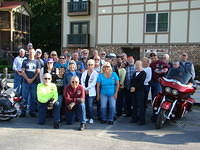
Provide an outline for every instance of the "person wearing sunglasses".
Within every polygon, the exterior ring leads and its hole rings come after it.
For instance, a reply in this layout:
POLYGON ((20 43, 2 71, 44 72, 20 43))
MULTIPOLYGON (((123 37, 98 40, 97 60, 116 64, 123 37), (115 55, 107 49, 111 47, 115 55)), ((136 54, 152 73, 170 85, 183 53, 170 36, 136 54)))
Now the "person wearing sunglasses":
POLYGON ((45 123, 46 114, 49 106, 51 110, 52 109, 53 109, 53 113, 54 121, 53 126, 56 130, 57 129, 61 126, 59 125, 60 119, 60 107, 61 103, 62 102, 58 101, 58 93, 57 88, 55 84, 50 81, 52 81, 52 77, 50 73, 45 73, 43 76, 43 83, 38 84, 37 89, 38 107, 38 124, 40 125, 44 125, 45 123))
POLYGON ((100 74, 99 75, 97 81, 97 100, 98 102, 100 98, 101 116, 101 122, 104 123, 109 122, 107 123, 112 125, 114 122, 115 113, 116 107, 116 101, 118 93, 119 87, 119 78, 116 73, 112 71, 111 63, 107 62, 103 65, 102 69, 102 73, 100 74), (109 104, 109 111, 107 114, 107 108, 109 104))
POLYGON ((105 62, 106 56, 106 52, 104 51, 103 50, 100 54, 101 60, 104 60, 105 62))
POLYGON ((93 106, 93 102, 96 96, 96 82, 98 77, 98 73, 94 70, 94 66, 95 62, 93 59, 89 59, 87 63, 87 67, 88 69, 84 71, 81 77, 81 85, 84 87, 86 96, 85 102, 86 104, 86 114, 90 124, 93 124, 94 114, 93 115, 94 110, 93 106))
POLYGON ((54 67, 57 68, 63 68, 67 69, 68 65, 68 62, 67 64, 65 55, 60 55, 59 60, 59 61, 54 64, 54 67))
POLYGON ((79 130, 84 130, 86 126, 86 118, 85 101, 85 91, 83 86, 79 84, 79 78, 78 76, 74 76, 71 78, 70 85, 66 86, 65 87, 63 93, 65 102, 66 118, 66 123, 69 125, 74 123, 75 117, 76 117, 80 118, 80 122, 81 122, 79 130), (80 116, 75 116, 78 115, 80 116))
POLYGON ((180 57, 181 61, 180 59, 180 67, 181 65, 184 69, 185 70, 185 74, 184 78, 186 78, 184 80, 189 82, 189 81, 193 83, 195 78, 195 71, 194 66, 192 62, 188 61, 188 54, 187 53, 183 53, 180 57))

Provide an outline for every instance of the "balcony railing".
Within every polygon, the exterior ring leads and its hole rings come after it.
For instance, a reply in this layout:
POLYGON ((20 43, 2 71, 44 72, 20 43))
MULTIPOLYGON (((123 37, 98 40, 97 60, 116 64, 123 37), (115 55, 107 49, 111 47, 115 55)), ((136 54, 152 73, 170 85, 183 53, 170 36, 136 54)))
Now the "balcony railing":
POLYGON ((90 1, 83 1, 79 2, 68 2, 68 16, 83 16, 90 15, 90 1))
POLYGON ((89 47, 89 41, 90 37, 89 39, 89 34, 68 34, 68 40, 67 38, 68 42, 68 47, 86 48, 89 47))

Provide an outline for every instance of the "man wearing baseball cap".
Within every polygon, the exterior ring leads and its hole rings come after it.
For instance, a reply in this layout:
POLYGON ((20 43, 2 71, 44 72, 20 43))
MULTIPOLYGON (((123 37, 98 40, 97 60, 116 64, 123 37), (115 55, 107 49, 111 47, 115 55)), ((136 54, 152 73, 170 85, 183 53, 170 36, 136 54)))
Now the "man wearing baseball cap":
POLYGON ((44 68, 44 62, 41 57, 42 57, 42 50, 40 49, 36 49, 35 59, 39 61, 42 68, 43 66, 44 68))

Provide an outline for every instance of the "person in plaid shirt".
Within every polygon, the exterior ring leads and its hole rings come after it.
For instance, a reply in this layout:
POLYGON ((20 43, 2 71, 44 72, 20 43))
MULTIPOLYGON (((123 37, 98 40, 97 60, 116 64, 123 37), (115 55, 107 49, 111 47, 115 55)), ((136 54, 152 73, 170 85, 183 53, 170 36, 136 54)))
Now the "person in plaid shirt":
POLYGON ((126 68, 126 74, 124 86, 125 86, 125 91, 126 99, 125 97, 126 103, 126 109, 125 107, 126 114, 127 116, 131 116, 132 111, 131 108, 132 104, 131 99, 130 86, 131 88, 131 82, 134 72, 135 74, 135 69, 134 60, 133 56, 129 56, 127 59, 128 65, 126 68))

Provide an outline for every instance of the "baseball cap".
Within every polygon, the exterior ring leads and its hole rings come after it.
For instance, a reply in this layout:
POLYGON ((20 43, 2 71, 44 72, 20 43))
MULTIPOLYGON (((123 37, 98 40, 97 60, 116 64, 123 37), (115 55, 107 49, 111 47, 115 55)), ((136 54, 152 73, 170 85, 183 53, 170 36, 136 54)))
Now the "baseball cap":
POLYGON ((29 48, 33 48, 33 44, 32 43, 28 43, 27 47, 29 48))
POLYGON ((26 51, 22 48, 18 51, 20 52, 24 52, 26 51))
POLYGON ((51 58, 48 58, 47 62, 53 62, 55 61, 51 58))
POLYGON ((155 52, 151 52, 149 56, 152 57, 153 56, 157 56, 157 53, 155 52))
POLYGON ((41 53, 42 55, 42 50, 40 49, 36 49, 36 53, 41 53))
POLYGON ((116 57, 116 54, 112 53, 108 54, 108 57, 116 57))

